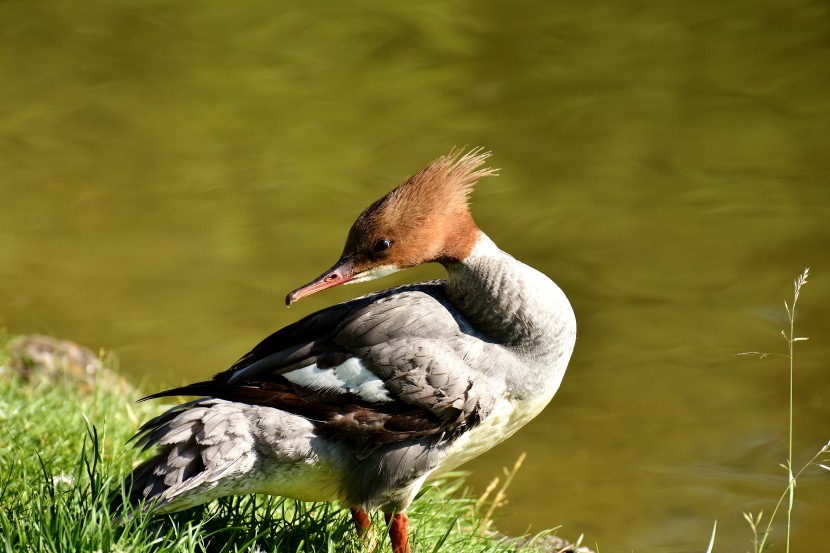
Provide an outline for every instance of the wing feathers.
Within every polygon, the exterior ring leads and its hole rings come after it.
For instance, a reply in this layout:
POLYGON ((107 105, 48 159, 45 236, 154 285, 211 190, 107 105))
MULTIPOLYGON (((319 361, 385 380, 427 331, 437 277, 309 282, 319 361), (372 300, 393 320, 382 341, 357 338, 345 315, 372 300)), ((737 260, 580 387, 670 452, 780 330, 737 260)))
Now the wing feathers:
MULTIPOLYGON (((359 455, 367 455, 380 445, 431 436, 451 437, 474 426, 484 414, 481 408, 481 391, 474 387, 475 376, 469 364, 479 357, 470 355, 471 351, 483 352, 480 348, 458 343, 478 339, 465 333, 471 328, 449 305, 444 295, 443 284, 422 284, 402 287, 351 301, 316 313, 282 329, 265 339, 227 371, 217 374, 213 379, 154 394, 144 399, 176 395, 204 396, 276 408, 302 416, 313 422, 321 434, 353 443, 359 455)), ((187 403, 149 422, 139 432, 137 445, 154 444, 170 430, 165 423, 188 408, 187 403)), ((200 421, 205 427, 205 434, 216 435, 223 423, 219 420, 200 421)), ((188 431, 177 427, 176 435, 188 431)), ((187 421, 178 418, 177 426, 187 421)))

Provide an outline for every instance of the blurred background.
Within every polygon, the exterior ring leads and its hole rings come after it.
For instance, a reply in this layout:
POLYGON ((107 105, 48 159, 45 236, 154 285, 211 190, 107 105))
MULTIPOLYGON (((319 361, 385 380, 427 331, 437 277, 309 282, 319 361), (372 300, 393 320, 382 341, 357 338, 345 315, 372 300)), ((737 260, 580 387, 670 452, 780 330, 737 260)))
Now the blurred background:
MULTIPOLYGON (((418 268, 378 282, 332 290, 285 309, 283 295, 329 268, 340 253, 347 229, 364 206, 455 145, 485 146, 502 175, 481 181, 472 201, 476 222, 504 249, 552 277, 570 296, 580 325, 577 347, 562 387, 547 411, 512 439, 471 464, 470 486, 478 493, 523 451, 529 453, 496 525, 510 534, 553 527, 604 552, 703 552, 717 518, 716 552, 750 551, 752 534, 741 512, 770 513, 786 485, 788 360, 735 356, 746 351, 786 353, 784 300, 792 298, 792 281, 808 264, 813 269, 798 304, 796 333, 812 339, 796 344, 794 464, 800 468, 830 437, 830 73, 830 5, 825 0, 701 2, 320 2, 92 0, 0 3, 0 325, 13 333, 43 332, 116 351, 125 374, 148 391, 203 378, 224 369, 268 333, 314 310, 385 285, 441 276, 440 267, 418 268)), ((814 467, 798 479, 793 549, 812 552, 826 548, 830 473, 814 467)), ((775 550, 783 551, 783 526, 778 524, 775 550)))

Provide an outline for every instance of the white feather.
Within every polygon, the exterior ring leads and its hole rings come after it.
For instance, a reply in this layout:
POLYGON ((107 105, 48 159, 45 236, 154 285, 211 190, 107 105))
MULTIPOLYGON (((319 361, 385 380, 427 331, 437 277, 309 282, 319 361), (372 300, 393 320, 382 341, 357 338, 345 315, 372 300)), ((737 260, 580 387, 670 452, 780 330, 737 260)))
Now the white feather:
POLYGON ((282 375, 292 383, 314 390, 342 393, 352 393, 366 401, 377 403, 393 401, 383 381, 364 366, 358 358, 350 358, 342 364, 332 368, 321 369, 315 364, 288 372, 282 375))

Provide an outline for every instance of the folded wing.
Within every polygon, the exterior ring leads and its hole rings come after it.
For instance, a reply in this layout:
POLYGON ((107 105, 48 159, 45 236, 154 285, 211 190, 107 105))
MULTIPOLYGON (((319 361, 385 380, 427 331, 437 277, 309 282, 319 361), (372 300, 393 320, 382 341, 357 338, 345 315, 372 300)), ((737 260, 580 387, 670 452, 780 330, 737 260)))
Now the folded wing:
POLYGON ((347 302, 313 314, 272 334, 230 368, 209 380, 155 394, 145 399, 175 395, 205 396, 277 408, 310 419, 322 435, 351 442, 358 456, 363 458, 382 445, 430 436, 440 440, 453 438, 478 424, 489 412, 499 392, 490 388, 469 366, 486 367, 487 345, 446 300, 441 282, 400 287, 347 302))

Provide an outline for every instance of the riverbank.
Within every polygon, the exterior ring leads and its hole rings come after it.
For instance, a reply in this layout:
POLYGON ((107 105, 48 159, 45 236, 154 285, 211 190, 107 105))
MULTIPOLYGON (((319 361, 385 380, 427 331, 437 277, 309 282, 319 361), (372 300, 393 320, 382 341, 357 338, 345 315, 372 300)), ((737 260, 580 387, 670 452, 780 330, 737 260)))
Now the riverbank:
MULTIPOLYGON (((135 404, 142 393, 118 375, 114 356, 96 354, 78 344, 43 336, 0 336, 0 415, 6 447, 0 448, 0 543, 4 551, 128 551, 132 552, 319 551, 365 552, 366 547, 356 539, 348 512, 328 503, 309 504, 283 498, 254 496, 228 498, 170 516, 139 515, 123 525, 113 521, 120 513, 110 511, 106 498, 119 485, 141 454, 124 444, 144 421, 162 411, 157 402, 135 404)), ((572 546, 549 531, 531 537, 509 538, 492 530, 491 502, 473 496, 465 488, 462 476, 456 473, 427 487, 411 508, 413 551, 549 552, 572 551, 572 546)), ((378 552, 389 551, 386 536, 382 536, 378 552)), ((382 517, 376 516, 375 525, 383 527, 382 517)))

